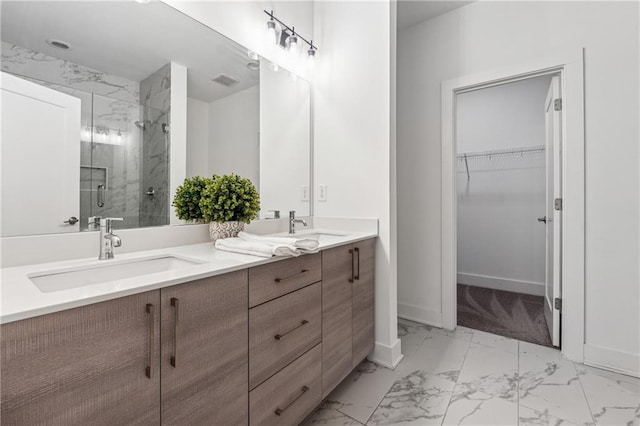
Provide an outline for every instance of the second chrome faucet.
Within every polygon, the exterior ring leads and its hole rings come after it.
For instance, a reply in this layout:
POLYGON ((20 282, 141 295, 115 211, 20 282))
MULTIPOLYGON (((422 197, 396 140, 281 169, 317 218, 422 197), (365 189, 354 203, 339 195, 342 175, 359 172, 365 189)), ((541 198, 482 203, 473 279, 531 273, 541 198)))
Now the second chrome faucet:
POLYGON ((100 240, 100 246, 99 259, 102 260, 115 258, 113 248, 116 247, 120 247, 122 244, 121 238, 117 235, 113 233, 112 224, 113 221, 124 221, 123 218, 99 218, 100 240))
POLYGON ((301 219, 296 219, 295 216, 295 211, 290 211, 289 214, 289 234, 295 234, 295 223, 301 223, 302 225, 306 227, 307 225, 306 221, 301 219))

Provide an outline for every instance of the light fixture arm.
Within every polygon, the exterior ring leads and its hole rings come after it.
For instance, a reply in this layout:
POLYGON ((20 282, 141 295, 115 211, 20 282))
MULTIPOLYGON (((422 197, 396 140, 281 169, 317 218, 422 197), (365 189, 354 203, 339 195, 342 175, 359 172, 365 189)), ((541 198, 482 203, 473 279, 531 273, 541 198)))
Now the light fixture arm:
POLYGON ((269 16, 271 20, 275 20, 277 22, 281 25, 293 35, 294 35, 307 44, 311 50, 318 50, 318 46, 314 45, 312 40, 308 41, 298 33, 295 31, 294 27, 290 27, 280 20, 274 15, 273 11, 269 11, 265 10, 263 12, 269 16))

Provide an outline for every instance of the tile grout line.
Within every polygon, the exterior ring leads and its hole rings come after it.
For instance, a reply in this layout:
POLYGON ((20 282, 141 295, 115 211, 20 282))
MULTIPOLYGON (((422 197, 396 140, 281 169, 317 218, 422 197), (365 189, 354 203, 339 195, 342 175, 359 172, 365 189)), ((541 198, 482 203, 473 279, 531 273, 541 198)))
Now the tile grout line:
POLYGON ((440 424, 443 425, 445 420, 448 413, 449 408, 451 404, 451 401, 455 393, 456 388, 460 379, 461 373, 463 369, 466 362, 469 350, 470 350, 474 332, 473 333, 473 329, 472 332, 471 340, 467 342, 468 344, 466 353, 462 363, 460 367, 459 373, 453 388, 451 392, 451 395, 447 405, 447 407, 443 415, 442 420, 440 424))
POLYGON ((521 378, 520 369, 520 341, 516 340, 517 344, 517 424, 520 425, 520 382, 521 378))
MULTIPOLYGON (((376 406, 363 425, 367 425, 379 407, 382 402, 386 397, 391 389, 392 389, 396 382, 400 377, 398 374, 398 378, 396 378, 387 390, 376 406)), ((416 352, 417 353, 427 339, 427 338, 426 334, 425 336, 420 343, 416 352)), ((396 369, 399 369, 402 363, 407 358, 403 358, 400 363, 395 367, 397 368, 391 371, 396 371, 396 369)))
POLYGON ((581 390, 588 408, 593 424, 596 424, 596 422, 591 405, 591 404, 588 397, 587 396, 583 386, 581 378, 575 363, 572 361, 567 360, 572 364, 572 365, 574 369, 576 372, 576 376, 580 385, 581 390))

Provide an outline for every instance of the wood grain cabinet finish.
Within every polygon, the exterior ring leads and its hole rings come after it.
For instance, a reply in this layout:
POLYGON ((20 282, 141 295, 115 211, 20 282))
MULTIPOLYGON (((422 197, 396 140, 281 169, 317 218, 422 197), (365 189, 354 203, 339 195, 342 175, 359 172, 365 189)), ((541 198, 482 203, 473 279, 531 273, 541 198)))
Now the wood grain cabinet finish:
POLYGON ((160 425, 159 384, 159 315, 160 291, 157 290, 5 324, 1 326, 1 425, 160 425))
POLYGON ((286 294, 321 280, 321 253, 316 253, 270 263, 255 267, 249 269, 249 307, 253 307, 257 305, 286 294))
POLYGON ((319 344, 250 392, 250 425, 294 426, 299 424, 322 400, 321 381, 321 345, 319 344))
POLYGON ((374 302, 375 284, 374 280, 375 268, 375 239, 370 239, 353 244, 353 248, 355 257, 352 308, 352 330, 353 334, 352 341, 353 345, 352 352, 352 367, 354 368, 374 350, 374 325, 375 321, 374 306, 374 302))
POLYGON ((248 316, 247 312, 248 288, 247 270, 240 271, 161 289, 162 319, 161 390, 162 425, 246 425, 248 421, 248 338, 248 316))
POLYGON ((352 371, 352 300, 353 262, 353 245, 345 245, 322 251, 322 323, 322 379, 323 399, 352 371))
POLYGON ((249 383, 251 390, 321 341, 321 284, 317 283, 250 309, 249 314, 249 383))

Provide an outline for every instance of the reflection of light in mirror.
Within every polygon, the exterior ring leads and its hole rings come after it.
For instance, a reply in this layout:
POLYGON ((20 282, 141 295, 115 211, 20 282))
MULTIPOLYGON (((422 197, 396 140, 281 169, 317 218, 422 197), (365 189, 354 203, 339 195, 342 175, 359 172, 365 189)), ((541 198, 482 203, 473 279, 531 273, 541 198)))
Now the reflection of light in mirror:
POLYGON ((269 68, 273 71, 278 72, 279 70, 279 65, 276 63, 272 62, 269 64, 269 68))
POLYGON ((120 129, 110 129, 103 127, 98 127, 86 126, 81 132, 81 141, 115 145, 122 145, 126 138, 126 132, 124 132, 120 129))
POLYGON ((254 61, 259 59, 259 57, 257 53, 251 50, 248 50, 247 53, 248 57, 254 61))

